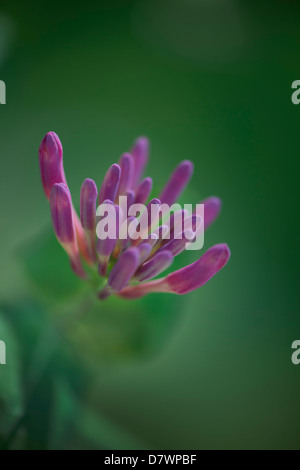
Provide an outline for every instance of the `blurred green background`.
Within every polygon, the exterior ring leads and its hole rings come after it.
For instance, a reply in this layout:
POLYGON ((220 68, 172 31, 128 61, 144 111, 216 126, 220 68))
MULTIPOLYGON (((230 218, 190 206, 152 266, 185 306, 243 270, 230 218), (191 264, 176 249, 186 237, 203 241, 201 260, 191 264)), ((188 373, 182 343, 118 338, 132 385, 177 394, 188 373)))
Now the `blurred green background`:
MULTIPOLYGON (((158 449, 299 448, 300 393, 300 367, 291 363, 291 343, 300 337, 299 296, 299 138, 300 108, 291 103, 291 83, 299 78, 299 1, 223 0, 114 0, 98 2, 78 2, 2 0, 0 12, 0 77, 7 85, 7 104, 0 107, 1 170, 0 175, 1 222, 0 241, 0 337, 7 345, 7 366, 0 366, 0 441, 3 448, 158 449), (129 148, 137 135, 149 135, 152 145, 147 175, 153 176, 158 192, 174 166, 182 159, 193 159, 196 173, 182 200, 193 204, 210 195, 221 196, 224 206, 221 216, 205 235, 205 248, 220 242, 228 242, 233 256, 225 269, 201 289, 186 296, 155 295, 133 302, 112 299, 100 304, 94 301, 70 272, 68 262, 51 231, 49 208, 40 183, 37 152, 42 137, 49 129, 58 133, 64 146, 65 169, 74 200, 78 202, 81 182, 88 176, 100 184, 107 167, 129 148)), ((180 255, 176 267, 195 260, 200 253, 192 252, 180 255)))

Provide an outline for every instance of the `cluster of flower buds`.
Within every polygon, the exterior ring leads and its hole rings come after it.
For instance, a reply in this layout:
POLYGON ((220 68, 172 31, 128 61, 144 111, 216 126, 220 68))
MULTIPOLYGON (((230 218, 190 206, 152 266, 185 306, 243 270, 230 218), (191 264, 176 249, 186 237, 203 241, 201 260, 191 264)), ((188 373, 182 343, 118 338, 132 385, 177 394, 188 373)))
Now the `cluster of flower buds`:
MULTIPOLYGON (((172 206, 188 184, 193 172, 193 164, 189 161, 183 161, 175 169, 161 193, 159 199, 152 199, 148 202, 152 189, 152 179, 148 177, 143 179, 143 173, 148 160, 149 150, 148 138, 141 137, 136 140, 130 153, 125 153, 121 156, 118 164, 113 164, 107 171, 99 191, 95 182, 91 179, 85 179, 81 187, 80 204, 80 219, 75 211, 65 176, 63 165, 63 149, 58 136, 53 132, 49 132, 42 140, 39 151, 39 158, 42 182, 46 196, 50 202, 51 215, 54 231, 59 242, 68 254, 73 271, 81 278, 87 279, 93 269, 106 283, 97 294, 102 300, 112 294, 127 298, 137 298, 152 292, 166 292, 180 294, 186 294, 202 286, 226 264, 231 254, 226 244, 219 244, 212 247, 197 261, 162 278, 154 279, 171 265, 174 258, 186 248, 188 240, 191 240, 203 221, 197 214, 186 215, 188 228, 181 237, 176 237, 176 212, 171 215, 167 224, 162 224, 153 229, 151 224, 146 222, 146 232, 143 237, 132 238, 124 236, 130 223, 136 222, 142 226, 142 218, 148 216, 143 214, 138 219, 128 214, 128 209, 135 204, 147 204, 146 207, 157 208, 157 212, 164 205, 172 206), (104 238, 97 237, 97 219, 99 219, 97 208, 102 205, 112 206, 119 220, 116 236, 104 238), (126 209, 121 205, 124 198, 126 199, 126 209)), ((221 200, 215 196, 202 201, 204 208, 204 219, 203 228, 207 228, 217 217, 221 208, 221 200)))

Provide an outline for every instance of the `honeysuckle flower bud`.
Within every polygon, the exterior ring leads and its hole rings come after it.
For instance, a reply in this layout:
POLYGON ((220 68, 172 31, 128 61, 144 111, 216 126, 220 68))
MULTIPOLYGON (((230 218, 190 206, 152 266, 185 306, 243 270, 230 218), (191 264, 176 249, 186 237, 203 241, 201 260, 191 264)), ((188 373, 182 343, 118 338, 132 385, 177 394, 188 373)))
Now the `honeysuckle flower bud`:
MULTIPOLYGON (((51 190, 54 184, 59 183, 67 184, 66 181, 63 165, 63 149, 60 141, 57 135, 53 132, 49 132, 43 139, 39 148, 39 160, 42 183, 47 198, 49 199, 50 197, 51 190)), ((86 242, 81 224, 75 210, 72 205, 73 218, 77 237, 78 244, 80 251, 88 262, 90 262, 89 250, 86 242)))
MULTIPOLYGON (((86 277, 82 263, 81 254, 87 263, 92 264, 94 273, 98 265, 98 275, 107 278, 107 284, 98 294, 99 298, 104 299, 112 294, 127 298, 137 298, 152 292, 166 292, 180 294, 185 294, 202 286, 224 266, 228 260, 230 254, 228 246, 224 244, 213 246, 197 261, 160 279, 151 280, 169 267, 174 257, 189 247, 203 227, 203 220, 196 212, 189 216, 186 210, 177 205, 170 207, 183 191, 193 172, 193 164, 188 161, 181 162, 174 171, 161 195, 162 200, 154 198, 147 204, 152 188, 152 178, 146 178, 140 181, 148 157, 149 145, 147 138, 137 139, 130 154, 122 154, 119 164, 113 164, 106 173, 98 197, 96 183, 90 179, 85 179, 81 187, 79 220, 72 203, 63 168, 61 143, 55 133, 47 133, 40 146, 39 155, 42 181, 45 193, 50 202, 51 214, 54 230, 58 240, 69 256, 73 270, 80 277, 86 277), (109 229, 107 238, 100 236, 106 223, 110 224, 112 213, 115 220, 114 235, 109 229), (99 223, 96 224, 96 216, 100 217, 99 223), (97 199, 100 205, 96 209, 97 199)), ((204 200, 204 228, 211 224, 220 212, 221 202, 216 196, 204 200)))
POLYGON ((108 283, 111 288, 112 289, 117 292, 123 289, 128 283, 134 274, 139 264, 140 258, 140 253, 138 249, 134 247, 130 248, 122 254, 110 273, 108 280, 108 283))
POLYGON ((133 157, 134 161, 134 168, 132 184, 134 189, 139 181, 143 173, 145 167, 147 163, 149 154, 149 141, 147 137, 139 137, 135 142, 130 153, 133 157))
POLYGON ((153 232, 151 234, 150 233, 146 242, 151 246, 152 249, 158 241, 159 239, 159 235, 158 237, 157 233, 153 232))
POLYGON ((108 170, 105 176, 100 190, 99 197, 99 204, 103 203, 104 200, 110 200, 114 202, 115 200, 118 189, 121 176, 121 169, 119 165, 113 164, 108 170))
POLYGON ((140 239, 144 239, 148 238, 149 231, 152 231, 154 228, 155 222, 158 222, 159 209, 160 205, 160 200, 156 198, 150 201, 146 207, 145 211, 141 214, 138 225, 137 230, 137 234, 136 243, 139 243, 140 239))
POLYGON ((159 211, 161 203, 160 199, 154 198, 149 203, 146 207, 147 211, 145 211, 145 213, 141 215, 141 222, 144 218, 146 219, 148 213, 148 225, 147 236, 149 233, 149 231, 153 231, 158 223, 159 221, 159 211))
POLYGON ((136 193, 135 198, 135 203, 144 204, 146 203, 150 195, 152 188, 152 178, 148 177, 141 181, 141 182, 138 186, 135 193, 136 193))
POLYGON ((135 192, 132 190, 128 190, 126 191, 127 203, 127 212, 126 214, 128 218, 128 212, 130 208, 134 203, 135 199, 135 192))
POLYGON ((178 165, 175 169, 160 196, 161 204, 167 204, 171 206, 178 198, 183 191, 190 180, 192 175, 194 167, 192 161, 185 160, 178 165))
POLYGON ((184 209, 180 209, 170 214, 169 220, 166 221, 165 224, 168 228, 168 232, 162 237, 160 237, 160 239, 156 247, 156 249, 167 244, 168 242, 174 238, 175 234, 183 233, 184 229, 184 224, 185 220, 189 217, 189 215, 188 211, 184 209))
POLYGON ((104 288, 100 294, 100 298, 105 298, 112 293, 121 291, 128 283, 134 274, 139 265, 140 257, 139 249, 134 247, 130 248, 122 254, 115 265, 112 269, 108 279, 108 284, 104 288))
POLYGON ((130 216, 122 223, 120 228, 119 239, 117 242, 122 248, 126 248, 124 247, 130 242, 130 238, 128 232, 128 228, 129 226, 132 222, 137 220, 134 216, 130 216))
POLYGON ((132 190, 126 190, 125 195, 120 196, 118 200, 118 202, 121 208, 124 215, 124 219, 126 217, 128 217, 128 213, 130 208, 134 202, 135 196, 135 192, 132 190))
POLYGON ((230 256, 230 250, 226 244, 218 244, 209 249, 200 259, 193 263, 170 274, 166 278, 166 282, 168 286, 168 291, 180 294, 185 294, 194 290, 204 285, 212 277, 224 267, 230 256))
POLYGON ((82 225, 85 230, 90 231, 95 231, 96 221, 96 208, 98 193, 97 187, 94 181, 90 179, 85 179, 81 187, 80 202, 80 216, 82 225))
POLYGON ((104 204, 109 204, 114 206, 116 218, 116 234, 114 238, 107 237, 103 239, 98 237, 97 245, 96 249, 99 256, 98 271, 101 276, 105 276, 107 271, 107 267, 109 262, 110 257, 114 250, 116 245, 116 242, 119 236, 119 218, 121 214, 120 209, 118 205, 114 205, 112 201, 108 200, 104 200, 104 204))
POLYGON ((85 274, 81 264, 74 225, 72 205, 71 196, 68 187, 63 183, 57 183, 52 186, 50 197, 50 207, 53 226, 57 238, 69 256, 73 270, 81 277, 85 278, 85 274))
POLYGON ((205 284, 225 266, 230 256, 230 250, 226 244, 220 244, 212 247, 197 261, 189 265, 170 274, 164 278, 144 283, 139 285, 126 287, 119 295, 126 298, 136 298, 141 297, 150 293, 158 292, 173 293, 182 295, 197 289, 205 284))
POLYGON ((61 244, 68 246, 74 244, 76 239, 72 210, 72 205, 71 196, 68 187, 62 183, 54 184, 51 191, 50 202, 50 207, 53 226, 56 235, 61 244))
POLYGON ((53 132, 48 132, 45 136, 42 141, 39 148, 39 158, 41 177, 44 190, 47 198, 49 199, 52 187, 56 183, 62 183, 66 184, 66 180, 63 165, 63 149, 60 141, 57 135, 53 132))
POLYGON ((185 232, 186 231, 192 231, 197 232, 201 226, 203 221, 201 216, 200 216, 196 214, 192 214, 192 215, 185 218, 183 222, 183 229, 181 228, 181 224, 177 227, 176 225, 174 228, 173 237, 178 239, 178 235, 185 232))
POLYGON ((98 193, 97 187, 94 181, 90 179, 85 179, 81 187, 80 202, 80 217, 82 226, 86 233, 89 249, 90 255, 94 262, 96 261, 95 244, 96 213, 96 207, 97 203, 98 193))
POLYGON ((86 238, 81 222, 73 206, 73 215, 75 228, 77 239, 79 250, 85 260, 88 264, 92 264, 93 262, 93 257, 91 257, 87 239, 86 238))
POLYGON ((145 263, 142 267, 138 269, 137 273, 135 275, 135 279, 141 282, 155 277, 168 268, 171 264, 173 260, 173 254, 169 251, 165 251, 161 252, 158 252, 152 259, 145 263))
POLYGON ((153 231, 152 234, 156 234, 158 238, 162 240, 170 238, 166 236, 169 234, 169 226, 166 224, 164 224, 160 226, 153 231))
POLYGON ((104 239, 105 240, 98 239, 96 249, 99 256, 98 271, 101 276, 105 276, 107 272, 107 269, 110 257, 114 250, 116 245, 116 240, 108 238, 104 239))
POLYGON ((134 162, 133 158, 130 154, 126 153, 122 155, 120 159, 119 164, 121 171, 121 175, 118 189, 117 193, 117 197, 125 194, 127 190, 131 188, 134 170, 134 162))
POLYGON ((156 253, 160 253, 166 250, 170 252, 174 256, 178 255, 180 253, 185 249, 187 244, 191 242, 194 238, 195 237, 195 233, 191 230, 185 230, 187 231, 181 233, 179 238, 175 238, 171 240, 160 248, 156 253))
POLYGON ((143 241, 138 247, 139 253, 140 255, 139 264, 141 264, 147 259, 150 254, 152 247, 148 242, 149 241, 143 241))
POLYGON ((216 196, 212 196, 207 198, 200 203, 205 205, 204 206, 204 227, 205 229, 209 227, 216 219, 218 217, 221 210, 222 205, 222 201, 217 197, 216 196))

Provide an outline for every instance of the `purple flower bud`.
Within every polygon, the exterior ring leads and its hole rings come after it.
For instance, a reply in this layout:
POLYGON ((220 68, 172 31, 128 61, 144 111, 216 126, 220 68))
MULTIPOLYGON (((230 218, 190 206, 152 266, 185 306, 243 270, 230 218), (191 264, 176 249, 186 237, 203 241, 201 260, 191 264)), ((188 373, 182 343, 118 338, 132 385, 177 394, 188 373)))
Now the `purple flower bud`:
POLYGON ((76 239, 73 217, 73 214, 71 196, 68 187, 62 183, 56 184, 53 185, 50 196, 50 206, 52 221, 55 233, 59 241, 63 244, 73 244, 76 239))
POLYGON ((164 238, 160 238, 159 245, 162 246, 166 245, 169 241, 173 239, 176 233, 180 233, 184 231, 184 221, 189 217, 188 212, 187 210, 182 209, 170 214, 170 217, 168 221, 166 221, 166 225, 168 226, 168 230, 167 234, 164 238))
POLYGON ((92 264, 95 258, 91 255, 83 228, 80 220, 73 206, 73 216, 75 229, 76 233, 77 241, 80 252, 88 264, 92 264))
POLYGON ((222 205, 222 201, 217 197, 216 196, 212 196, 207 198, 200 203, 205 205, 204 206, 204 229, 206 229, 215 221, 219 214, 221 210, 222 205))
POLYGON ((80 202, 80 213, 81 223, 83 228, 88 231, 95 231, 96 219, 96 208, 98 193, 97 187, 94 181, 90 179, 85 179, 81 187, 80 202))
POLYGON ((134 161, 134 168, 133 179, 132 183, 134 189, 139 181, 142 175, 148 160, 149 150, 149 142, 148 138, 144 137, 139 137, 134 143, 133 147, 130 153, 133 157, 134 161))
POLYGON ((164 240, 165 238, 168 242, 169 235, 168 237, 169 231, 169 226, 165 224, 160 226, 151 233, 157 234, 158 238, 164 240))
POLYGON ((148 241, 144 241, 146 242, 143 242, 137 247, 139 251, 140 255, 139 264, 142 264, 148 257, 150 253, 152 248, 148 241))
POLYGON ((96 262, 95 238, 96 216, 96 207, 98 194, 97 187, 94 181, 90 179, 86 179, 83 183, 81 187, 80 202, 80 211, 81 223, 86 235, 88 247, 89 255, 92 261, 96 262))
POLYGON ((147 206, 148 218, 148 228, 152 231, 159 222, 159 214, 161 203, 160 199, 155 198, 151 200, 147 206))
MULTIPOLYGON (((115 248, 117 242, 119 225, 120 209, 118 205, 114 205, 116 218, 116 238, 110 238, 108 237, 104 239, 98 237, 96 250, 99 256, 99 263, 98 270, 100 275, 105 276, 106 274, 108 264, 111 256, 115 248)), ((114 204, 109 200, 105 200, 104 203, 107 204, 114 204)))
POLYGON ((152 188, 152 178, 148 177, 141 181, 136 190, 135 203, 144 204, 146 203, 149 198, 152 188))
POLYGON ((114 202, 118 188, 121 176, 121 169, 119 165, 113 164, 108 170, 105 176, 100 190, 99 197, 99 205, 105 200, 109 200, 114 202))
POLYGON ((127 203, 127 217, 128 215, 128 211, 130 207, 131 207, 135 200, 135 194, 133 190, 128 190, 126 191, 127 203))
POLYGON ((131 188, 134 168, 134 162, 133 158, 130 154, 126 153, 121 156, 119 163, 119 165, 121 169, 121 175, 118 189, 117 196, 123 195, 127 192, 125 191, 131 188))
MULTIPOLYGON (((41 176, 42 181, 45 193, 47 198, 50 199, 51 190, 54 184, 62 183, 67 185, 63 165, 63 151, 61 143, 57 135, 53 132, 48 132, 40 144, 39 153, 39 157, 41 176)), ((89 264, 91 261, 89 252, 82 227, 74 208, 72 206, 74 224, 79 248, 84 257, 89 264)))
POLYGON ((128 227, 130 224, 132 222, 137 219, 133 216, 129 216, 131 217, 126 218, 121 225, 120 230, 119 237, 119 241, 123 248, 125 246, 130 239, 128 232, 128 227))
POLYGON ((124 218, 128 216, 128 213, 129 209, 134 202, 135 196, 135 194, 133 190, 126 190, 125 195, 119 197, 119 201, 118 202, 122 210, 124 218))
POLYGON ((72 268, 77 275, 84 278, 86 277, 81 263, 79 253, 76 236, 73 217, 73 210, 70 192, 67 186, 62 183, 57 183, 53 185, 50 195, 50 207, 53 226, 57 238, 69 256, 72 268))
POLYGON ((97 242, 96 250, 99 256, 99 258, 98 271, 101 276, 105 276, 107 271, 107 267, 110 259, 110 257, 114 250, 116 245, 116 240, 108 238, 104 239, 105 240, 98 239, 97 242))
POLYGON ((158 251, 158 249, 168 243, 170 238, 169 235, 169 226, 167 225, 162 225, 157 228, 151 233, 150 233, 148 237, 147 242, 151 247, 152 248, 154 248, 154 252, 158 251))
POLYGON ((189 217, 188 212, 188 211, 183 209, 175 212, 171 214, 169 226, 170 239, 174 238, 175 233, 179 233, 183 231, 184 229, 184 221, 189 217))
POLYGON ((193 164, 191 161, 185 160, 176 167, 169 180, 161 194, 160 199, 162 204, 166 203, 171 206, 178 198, 185 188, 189 181, 192 175, 193 171, 193 164))
POLYGON ((155 225, 155 224, 159 222, 159 218, 160 200, 155 198, 149 202, 144 211, 141 215, 137 229, 139 233, 139 238, 144 239, 148 238, 149 230, 152 231, 155 225))
MULTIPOLYGON (((86 179, 82 184, 80 198, 80 220, 73 206, 63 167, 63 150, 59 139, 55 133, 49 132, 40 144, 39 157, 42 181, 45 193, 50 202, 52 222, 57 238, 69 256, 72 268, 77 275, 86 277, 81 261, 82 255, 88 264, 96 265, 98 259, 98 271, 103 277, 110 270, 107 284, 98 295, 102 299, 114 294, 129 298, 140 297, 151 292, 170 292, 180 294, 185 294, 203 285, 225 265, 230 255, 227 245, 217 245, 209 250, 196 262, 161 279, 149 281, 169 266, 175 256, 189 246, 203 227, 203 205, 200 209, 201 217, 196 210, 190 217, 184 209, 170 214, 170 208, 185 188, 193 172, 193 164, 189 161, 183 161, 175 169, 161 194, 161 199, 152 199, 147 205, 152 189, 152 178, 146 178, 140 182, 148 157, 149 145, 148 138, 140 137, 135 141, 131 154, 126 153, 121 156, 119 163, 111 166, 106 173, 98 197, 100 207, 96 208, 97 200, 97 188, 94 180, 86 179), (131 280, 143 282, 137 285, 128 285, 131 280), (111 204, 104 208, 102 203, 111 204), (97 215, 100 219, 96 227, 97 215), (117 220, 111 220, 115 215, 117 220)), ((205 227, 211 224, 220 212, 221 202, 218 198, 212 197, 204 200, 205 227)))
POLYGON ((122 254, 115 265, 112 269, 108 280, 108 284, 113 291, 117 292, 124 288, 128 283, 134 274, 139 265, 140 255, 138 248, 134 247, 130 248, 122 254))
POLYGON ((168 291, 174 292, 178 294, 185 294, 194 290, 204 285, 212 277, 224 267, 230 256, 230 250, 226 244, 218 244, 209 249, 200 259, 190 265, 185 267, 170 274, 166 278, 166 282, 168 286, 168 291))
POLYGON ((124 289, 120 295, 127 298, 137 298, 152 292, 166 292, 180 294, 186 294, 197 289, 206 283, 226 265, 230 257, 230 250, 226 244, 220 244, 212 247, 197 261, 185 267, 174 272, 163 278, 135 286, 131 286, 124 289))
POLYGON ((66 184, 66 180, 64 172, 63 163, 63 151, 61 143, 57 135, 53 132, 48 132, 45 136, 42 141, 39 148, 39 158, 41 177, 43 186, 47 199, 49 199, 52 187, 56 183, 62 183, 66 184))
MULTIPOLYGON (((186 218, 183 225, 184 226, 184 230, 182 232, 183 233, 192 231, 196 233, 198 233, 203 221, 202 217, 196 214, 192 214, 192 215, 186 218)), ((181 238, 181 231, 175 228, 174 233, 174 238, 178 238, 178 234, 180 239, 181 238)))
POLYGON ((159 249, 157 253, 160 253, 166 250, 172 253, 173 257, 185 250, 186 246, 186 244, 192 241, 193 239, 194 232, 190 230, 186 230, 185 232, 181 233, 179 237, 171 240, 166 244, 159 249))
POLYGON ((156 234, 158 233, 152 232, 148 237, 147 242, 151 247, 152 249, 155 246, 159 239, 158 235, 156 234))
POLYGON ((141 266, 136 273, 135 278, 136 279, 141 282, 151 279, 155 277, 168 268, 171 264, 173 260, 173 256, 171 252, 167 251, 158 252, 152 259, 141 266))

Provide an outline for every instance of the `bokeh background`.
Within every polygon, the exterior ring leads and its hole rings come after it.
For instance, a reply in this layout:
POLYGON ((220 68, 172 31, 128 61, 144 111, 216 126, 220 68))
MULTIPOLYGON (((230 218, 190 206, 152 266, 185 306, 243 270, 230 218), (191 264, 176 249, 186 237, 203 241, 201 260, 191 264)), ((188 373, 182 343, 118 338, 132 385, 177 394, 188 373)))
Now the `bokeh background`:
MULTIPOLYGON (((98 449, 163 449, 299 448, 300 393, 300 367, 291 363, 291 343, 300 337, 299 296, 299 138, 300 108, 291 103, 291 83, 299 78, 299 2, 248 0, 120 0, 81 2, 2 0, 0 11, 0 79, 7 83, 7 104, 0 107, 0 190, 1 212, 0 251, 0 337, 7 345, 7 366, 0 366, 0 441, 3 448, 98 449), (195 161, 194 177, 182 200, 193 204, 210 195, 219 195, 224 203, 222 214, 205 236, 205 248, 220 242, 228 242, 233 256, 225 269, 201 289, 186 296, 156 295, 132 302, 111 299, 101 304, 91 301, 89 292, 70 273, 68 261, 52 235, 49 211, 40 183, 37 152, 42 136, 49 130, 57 131, 64 145, 66 173, 74 201, 78 202, 81 182, 88 176, 100 183, 108 166, 127 150, 138 135, 149 135, 152 145, 147 175, 152 175, 158 192, 174 166, 183 158, 195 161)), ((200 254, 193 252, 180 255, 176 267, 192 261, 200 254)))

